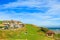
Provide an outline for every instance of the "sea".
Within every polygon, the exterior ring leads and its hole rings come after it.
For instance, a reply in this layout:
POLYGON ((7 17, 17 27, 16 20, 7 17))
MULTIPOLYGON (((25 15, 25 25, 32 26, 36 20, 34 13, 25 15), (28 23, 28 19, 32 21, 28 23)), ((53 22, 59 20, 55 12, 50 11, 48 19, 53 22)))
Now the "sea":
POLYGON ((47 28, 50 30, 56 33, 56 34, 60 34, 60 28, 47 28))

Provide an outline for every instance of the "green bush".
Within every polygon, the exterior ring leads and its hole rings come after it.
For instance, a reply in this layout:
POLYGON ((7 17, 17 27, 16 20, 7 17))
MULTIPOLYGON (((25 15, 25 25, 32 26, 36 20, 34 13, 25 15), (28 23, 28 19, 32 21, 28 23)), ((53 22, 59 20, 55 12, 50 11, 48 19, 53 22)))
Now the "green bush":
POLYGON ((1 25, 0 28, 3 28, 1 25))
POLYGON ((39 27, 41 28, 37 31, 43 31, 45 33, 49 30, 47 28, 39 27))

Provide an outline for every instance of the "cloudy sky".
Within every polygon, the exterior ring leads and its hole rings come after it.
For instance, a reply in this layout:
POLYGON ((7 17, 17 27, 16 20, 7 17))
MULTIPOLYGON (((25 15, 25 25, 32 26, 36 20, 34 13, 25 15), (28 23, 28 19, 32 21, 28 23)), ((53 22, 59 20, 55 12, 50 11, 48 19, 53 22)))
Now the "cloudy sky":
POLYGON ((34 25, 45 26, 59 26, 60 24, 60 0, 0 0, 0 20, 18 20, 23 22, 23 23, 36 24, 34 25))

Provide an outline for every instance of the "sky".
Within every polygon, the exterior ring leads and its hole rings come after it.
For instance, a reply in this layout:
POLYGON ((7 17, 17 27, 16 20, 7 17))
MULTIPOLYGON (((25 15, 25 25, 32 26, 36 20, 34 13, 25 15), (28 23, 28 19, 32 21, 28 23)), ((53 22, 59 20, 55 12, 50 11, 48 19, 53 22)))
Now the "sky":
POLYGON ((59 27, 60 25, 60 0, 0 0, 0 20, 18 20, 23 22, 24 23, 34 24, 40 26, 54 27, 57 26, 59 27))

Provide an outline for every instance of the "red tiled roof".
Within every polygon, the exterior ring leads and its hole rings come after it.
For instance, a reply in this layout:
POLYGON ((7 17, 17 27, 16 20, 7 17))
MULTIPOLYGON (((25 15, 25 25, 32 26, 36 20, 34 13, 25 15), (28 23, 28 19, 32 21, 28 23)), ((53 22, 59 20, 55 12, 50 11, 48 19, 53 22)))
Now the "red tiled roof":
POLYGON ((45 32, 48 34, 49 33, 56 34, 54 32, 49 30, 50 31, 45 32))

